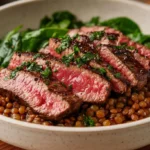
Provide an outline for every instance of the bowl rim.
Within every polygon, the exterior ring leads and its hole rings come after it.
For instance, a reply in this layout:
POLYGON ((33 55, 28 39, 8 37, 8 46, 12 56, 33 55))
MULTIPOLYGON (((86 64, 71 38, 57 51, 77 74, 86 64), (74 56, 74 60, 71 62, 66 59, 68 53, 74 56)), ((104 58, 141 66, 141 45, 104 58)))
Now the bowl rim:
MULTIPOLYGON (((115 125, 111 126, 109 126, 103 127, 105 126, 99 127, 68 127, 50 126, 46 126, 29 123, 12 119, 13 118, 10 118, 0 115, 0 121, 1 121, 18 126, 25 128, 30 128, 28 129, 36 130, 51 131, 68 132, 84 132, 82 133, 91 132, 102 132, 106 131, 118 130, 126 128, 131 128, 133 127, 142 125, 150 123, 150 117, 140 120, 133 122, 122 124, 115 125)), ((34 2, 42 1, 44 0, 19 0, 21 1, 17 1, 10 3, 9 3, 0 7, 0 12, 7 9, 21 5, 22 5, 34 2)), ((149 6, 146 4, 140 2, 128 0, 124 1, 125 0, 107 0, 108 1, 112 1, 116 2, 125 3, 132 5, 137 6, 141 8, 146 9, 149 11, 150 11, 150 6, 149 6)), ((106 1, 105 0, 101 0, 104 1, 106 1)))

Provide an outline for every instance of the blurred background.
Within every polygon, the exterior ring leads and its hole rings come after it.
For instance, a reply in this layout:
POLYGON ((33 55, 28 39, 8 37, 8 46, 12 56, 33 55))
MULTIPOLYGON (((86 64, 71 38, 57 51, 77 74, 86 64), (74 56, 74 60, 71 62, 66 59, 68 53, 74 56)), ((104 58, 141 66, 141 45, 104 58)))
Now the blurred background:
MULTIPOLYGON (((0 5, 3 5, 10 2, 16 1, 18 0, 0 0, 0 5)), ((150 0, 138 0, 136 1, 146 2, 144 3, 149 3, 150 5, 150 0)))
POLYGON ((0 0, 0 5, 2 5, 10 2, 17 1, 15 0, 0 0))

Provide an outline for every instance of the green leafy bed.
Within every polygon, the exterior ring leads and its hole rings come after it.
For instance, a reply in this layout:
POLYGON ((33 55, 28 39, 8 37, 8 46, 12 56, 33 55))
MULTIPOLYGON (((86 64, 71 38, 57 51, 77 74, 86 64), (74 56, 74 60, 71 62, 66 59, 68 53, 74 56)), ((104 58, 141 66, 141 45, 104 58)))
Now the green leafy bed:
POLYGON ((20 26, 15 29, 11 31, 1 40, 0 41, 0 66, 3 67, 7 67, 8 64, 10 59, 15 51, 24 52, 38 52, 39 49, 43 47, 47 46, 49 38, 54 37, 60 37, 66 34, 69 28, 70 29, 75 28, 79 28, 82 26, 96 26, 94 25, 103 26, 108 26, 116 29, 119 30, 129 37, 133 40, 146 46, 150 48, 150 35, 144 35, 141 31, 138 25, 132 20, 128 18, 124 17, 119 17, 104 21, 100 21, 100 17, 93 17, 90 21, 86 22, 83 22, 77 19, 76 16, 71 13, 67 11, 60 11, 62 12, 58 12, 54 13, 51 17, 45 17, 41 20, 39 28, 35 30, 29 29, 28 29, 24 31, 20 31, 21 27, 22 26, 20 26))

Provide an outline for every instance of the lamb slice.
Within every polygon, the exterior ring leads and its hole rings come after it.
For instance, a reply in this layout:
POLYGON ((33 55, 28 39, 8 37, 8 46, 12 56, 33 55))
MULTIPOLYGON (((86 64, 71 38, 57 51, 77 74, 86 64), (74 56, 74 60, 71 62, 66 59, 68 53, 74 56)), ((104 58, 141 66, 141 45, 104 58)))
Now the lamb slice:
POLYGON ((6 92, 11 94, 10 95, 17 97, 22 101, 28 105, 35 111, 47 118, 51 119, 52 120, 58 120, 76 110, 79 109, 79 108, 81 104, 81 100, 65 89, 65 90, 62 91, 66 91, 65 94, 60 93, 56 88, 56 91, 52 89, 54 82, 58 87, 62 87, 59 83, 54 81, 48 85, 45 84, 42 80, 42 79, 28 72, 22 71, 17 72, 16 77, 14 78, 10 78, 12 71, 8 69, 2 69, 0 72, 0 90, 3 95, 5 90, 6 92))
MULTIPOLYGON (((115 77, 111 72, 111 71, 108 70, 107 67, 103 66, 100 65, 104 63, 99 63, 98 65, 98 63, 94 61, 90 61, 88 65, 93 68, 96 69, 103 69, 107 72, 106 73, 103 77, 110 82, 112 86, 114 91, 120 93, 124 93, 126 91, 127 87, 125 83, 124 83, 120 80, 116 78, 115 77)), ((40 52, 47 54, 50 54, 59 59, 62 59, 64 55, 65 56, 69 56, 68 55, 73 53, 74 51, 72 47, 69 48, 65 50, 60 54, 59 55, 56 51, 56 49, 59 47, 60 43, 58 40, 54 39, 50 39, 50 42, 49 47, 46 48, 41 50, 40 52)), ((79 46, 83 48, 80 48, 80 50, 79 55, 81 56, 83 55, 82 51, 83 52, 87 50, 87 44, 86 45, 82 44, 79 46), (84 50, 85 48, 86 50, 84 50)))
POLYGON ((46 63, 49 63, 53 73, 53 76, 59 81, 63 83, 68 87, 70 87, 71 85, 73 93, 84 101, 87 102, 98 103, 103 102, 106 100, 110 93, 111 88, 109 83, 98 75, 88 70, 82 68, 82 69, 72 65, 68 67, 60 62, 49 55, 48 56, 42 55, 40 58, 34 59, 34 55, 30 53, 15 53, 12 58, 9 65, 9 68, 12 69, 16 68, 16 67, 24 62, 29 61, 33 61, 37 63, 38 65, 42 65, 44 68, 46 63))
MULTIPOLYGON (((137 61, 147 70, 149 70, 150 68, 150 50, 144 46, 139 44, 135 42, 134 42, 127 37, 122 34, 121 32, 111 28, 107 27, 100 27, 97 26, 93 27, 83 27, 80 29, 78 34, 82 35, 87 34, 89 35, 91 32, 102 31, 106 32, 105 33, 105 36, 103 37, 102 38, 99 42, 99 44, 107 44, 107 45, 109 44, 118 46, 124 44, 128 45, 127 46, 135 48, 135 49, 130 50, 130 48, 126 50, 133 52, 132 53, 132 54, 137 61), (116 37, 116 40, 111 40, 107 37, 110 35, 116 37)), ((71 36, 73 36, 73 32, 71 31, 70 30, 69 35, 71 32, 71 36)))
MULTIPOLYGON (((126 79, 130 82, 132 86, 136 86, 138 85, 138 81, 136 76, 133 71, 132 72, 128 66, 128 63, 122 59, 122 57, 118 58, 115 53, 114 55, 110 48, 109 48, 106 46, 104 46, 107 45, 112 45, 109 43, 107 44, 101 39, 102 40, 95 40, 93 41, 95 49, 99 46, 101 48, 98 48, 99 53, 100 57, 101 57, 108 63, 121 73, 125 79, 126 79), (106 45, 103 46, 100 45, 103 45, 104 43, 106 45), (127 63, 127 67, 126 64, 126 62, 127 63)), ((126 53, 123 54, 124 56, 127 53, 131 55, 129 56, 132 56, 132 60, 134 60, 134 62, 137 62, 138 65, 143 59, 138 55, 136 55, 136 58, 140 57, 140 61, 136 61, 135 58, 135 54, 134 56, 132 52, 131 52, 126 49, 126 53)), ((81 35, 80 36, 79 41, 85 43, 85 38, 84 40, 83 35, 88 37, 90 38, 88 34, 91 34, 89 33, 81 35)), ((89 29, 90 28, 85 28, 88 29, 90 30, 86 30, 88 31, 86 32, 92 31, 92 27, 89 29)), ((143 87, 145 83, 146 85, 146 80, 144 80, 143 85, 143 87)), ((97 28, 94 28, 94 32, 97 28)), ((125 59, 128 60, 128 57, 125 59)), ((101 32, 101 28, 99 28, 100 30, 101 32)), ((86 31, 84 30, 83 30, 84 32, 86 31)), ((117 33, 118 32, 114 33, 117 34, 117 33)), ((143 78, 146 79, 146 78, 147 77, 143 78)))
MULTIPOLYGON (((127 80, 128 80, 132 87, 133 86, 137 86, 138 82, 134 74, 120 59, 114 55, 108 47, 104 46, 101 47, 97 49, 95 43, 93 46, 93 41, 91 44, 88 40, 87 36, 80 36, 79 41, 79 43, 82 43, 86 48, 82 49, 86 51, 91 51, 95 53, 98 53, 101 58, 106 62, 110 64, 115 69, 122 74, 123 77, 127 80)), ((60 59, 60 55, 54 50, 61 44, 58 41, 51 39, 50 40, 49 48, 45 50, 41 50, 41 52, 48 54, 49 53, 54 56, 58 58, 59 57, 60 59)), ((61 55, 65 55, 65 53, 71 53, 69 48, 65 52, 65 49, 61 54, 61 55)), ((81 47, 83 47, 82 44, 81 47)))
POLYGON ((148 74, 147 70, 146 70, 141 66, 139 62, 135 60, 133 54, 132 56, 132 52, 126 50, 125 48, 117 49, 115 47, 111 47, 111 45, 109 48, 113 54, 115 54, 119 59, 123 61, 123 62, 135 75, 138 80, 138 84, 137 87, 138 89, 142 89, 147 83, 148 74))
POLYGON ((99 64, 93 61, 91 61, 90 64, 90 66, 94 68, 95 69, 103 69, 104 68, 106 72, 106 77, 110 82, 112 86, 112 88, 115 92, 120 93, 122 94, 126 92, 127 88, 127 85, 120 80, 115 77, 112 73, 113 72, 109 71, 110 70, 106 68, 108 67, 102 66, 99 64))
POLYGON ((117 56, 112 53, 110 49, 106 46, 100 46, 100 47, 96 49, 98 50, 100 57, 101 57, 107 62, 114 68, 123 75, 123 77, 129 81, 132 87, 133 86, 137 86, 138 82, 138 81, 134 73, 120 60, 117 56))
POLYGON ((118 40, 118 43, 121 44, 127 43, 128 46, 131 46, 135 48, 136 50, 137 48, 138 53, 143 56, 147 57, 150 62, 150 49, 149 49, 145 46, 137 43, 133 41, 129 38, 121 34, 120 35, 120 36, 118 40))

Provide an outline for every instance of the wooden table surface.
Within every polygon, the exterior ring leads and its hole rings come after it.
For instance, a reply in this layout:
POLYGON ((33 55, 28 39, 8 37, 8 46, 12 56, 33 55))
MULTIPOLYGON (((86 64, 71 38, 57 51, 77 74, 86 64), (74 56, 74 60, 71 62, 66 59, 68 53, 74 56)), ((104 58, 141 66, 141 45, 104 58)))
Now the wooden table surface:
MULTIPOLYGON (((22 149, 18 148, 8 144, 1 141, 0 142, 0 150, 24 150, 22 149)), ((145 147, 144 147, 138 150, 150 150, 150 145, 145 147)), ((150 4, 150 0, 140 0, 138 1, 142 1, 146 3, 150 4)), ((6 0, 5 0, 5 2, 9 2, 6 0)), ((1 2, 3 1, 1 0, 0 0, 1 2)))

